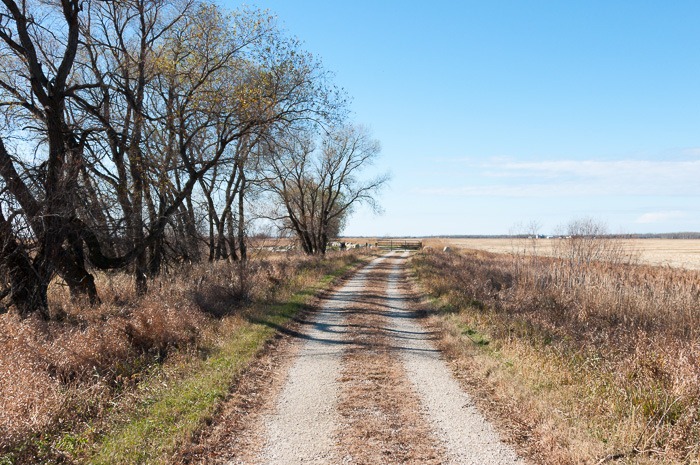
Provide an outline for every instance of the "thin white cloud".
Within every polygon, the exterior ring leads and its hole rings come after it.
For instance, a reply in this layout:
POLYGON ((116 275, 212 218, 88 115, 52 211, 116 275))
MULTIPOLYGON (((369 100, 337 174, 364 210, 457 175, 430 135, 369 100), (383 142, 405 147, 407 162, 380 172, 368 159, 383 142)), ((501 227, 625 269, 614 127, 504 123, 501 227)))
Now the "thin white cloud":
POLYGON ((683 219, 689 216, 687 212, 679 211, 676 210, 672 211, 665 211, 649 212, 642 215, 635 220, 635 223, 642 224, 647 224, 662 223, 674 220, 683 219))
POLYGON ((585 160, 563 160, 561 161, 531 162, 525 163, 506 163, 497 167, 501 172, 510 173, 515 173, 549 177, 554 176, 569 175, 592 178, 616 176, 627 177, 636 176, 647 177, 652 176, 656 177, 660 176, 671 177, 684 176, 690 172, 700 173, 700 160, 688 161, 659 161, 637 160, 601 161, 585 160))
POLYGON ((687 157, 691 157, 696 158, 700 157, 700 147, 692 147, 681 150, 680 154, 687 157))
POLYGON ((467 183, 459 185, 420 188, 420 193, 424 194, 458 196, 496 196, 539 197, 562 196, 602 196, 619 195, 642 196, 700 196, 700 160, 659 161, 643 160, 621 160, 609 161, 587 160, 571 160, 528 162, 519 162, 504 160, 490 160, 486 162, 474 163, 465 171, 467 183))

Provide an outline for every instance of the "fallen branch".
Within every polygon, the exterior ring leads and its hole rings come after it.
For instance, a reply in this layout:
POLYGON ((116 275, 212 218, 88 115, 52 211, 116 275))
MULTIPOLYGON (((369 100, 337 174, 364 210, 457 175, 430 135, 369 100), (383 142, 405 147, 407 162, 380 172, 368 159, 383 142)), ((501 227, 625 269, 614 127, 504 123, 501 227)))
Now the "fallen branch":
POLYGON ((635 455, 633 450, 629 452, 625 453, 623 453, 611 454, 601 459, 597 462, 596 461, 596 465, 601 465, 608 462, 618 460, 626 457, 631 455, 635 455))
POLYGON ((633 449, 627 452, 621 453, 611 454, 600 459, 595 465, 601 465, 605 463, 622 459, 627 457, 631 457, 641 455, 661 454, 662 451, 655 449, 647 449, 641 450, 637 448, 633 448, 633 449))

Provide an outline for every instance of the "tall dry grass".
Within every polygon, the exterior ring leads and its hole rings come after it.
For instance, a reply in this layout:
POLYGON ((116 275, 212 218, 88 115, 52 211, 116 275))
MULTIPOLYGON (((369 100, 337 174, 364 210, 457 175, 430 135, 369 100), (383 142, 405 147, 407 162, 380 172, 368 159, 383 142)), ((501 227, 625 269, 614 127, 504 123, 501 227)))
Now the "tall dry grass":
POLYGON ((418 275, 429 291, 440 299, 458 326, 483 333, 491 353, 507 361, 510 382, 519 386, 501 387, 502 392, 520 392, 523 396, 519 409, 522 420, 533 425, 559 418, 560 424, 548 428, 554 444, 547 442, 550 459, 567 463, 594 463, 607 456, 632 461, 644 460, 674 463, 698 463, 700 450, 700 272, 630 264, 620 260, 584 260, 565 254, 560 258, 497 254, 480 251, 465 251, 461 253, 432 252, 417 259, 418 275))
POLYGON ((173 354, 198 356, 206 352, 216 343, 218 331, 225 331, 246 317, 246 309, 263 302, 282 299, 319 278, 341 263, 349 263, 355 258, 350 252, 328 260, 298 255, 284 255, 251 261, 244 268, 238 264, 215 263, 181 267, 177 272, 157 278, 150 286, 151 292, 143 298, 134 297, 132 280, 124 274, 100 274, 97 279, 103 303, 95 307, 72 302, 65 287, 58 281, 50 287, 50 310, 55 319, 49 322, 32 318, 21 320, 10 313, 0 315, 0 454, 12 451, 19 460, 29 459, 43 436, 59 431, 68 431, 82 423, 94 420, 110 409, 125 392, 134 391, 141 380, 173 354))

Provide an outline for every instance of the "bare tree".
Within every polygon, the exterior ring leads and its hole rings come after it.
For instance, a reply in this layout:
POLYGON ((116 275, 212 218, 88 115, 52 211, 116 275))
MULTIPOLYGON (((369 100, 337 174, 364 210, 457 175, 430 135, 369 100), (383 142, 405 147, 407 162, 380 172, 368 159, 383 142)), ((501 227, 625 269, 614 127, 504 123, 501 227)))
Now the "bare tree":
POLYGON ((319 149, 315 147, 312 136, 307 133, 288 134, 283 140, 269 149, 269 188, 282 207, 281 217, 296 235, 304 251, 309 254, 325 254, 330 237, 339 232, 346 217, 357 204, 364 203, 377 210, 376 195, 389 178, 384 174, 364 181, 361 177, 362 171, 372 164, 380 152, 379 142, 371 137, 367 129, 357 126, 348 125, 332 129, 322 140, 319 149))
POLYGON ((103 27, 104 20, 98 21, 98 37, 87 36, 91 71, 100 82, 100 94, 80 101, 108 137, 110 148, 110 164, 91 163, 97 177, 109 180, 122 208, 130 249, 142 251, 136 255, 134 269, 137 292, 146 292, 146 274, 158 274, 165 253, 164 228, 170 225, 182 258, 198 260, 200 231, 195 198, 197 185, 206 199, 209 221, 218 233, 221 254, 223 226, 232 222, 231 202, 245 185, 239 164, 244 163, 252 135, 271 124, 319 112, 317 101, 326 94, 317 93, 319 80, 302 70, 314 69, 299 61, 303 55, 282 37, 271 18, 254 11, 241 11, 228 15, 212 4, 184 1, 174 8, 161 0, 133 0, 120 4, 101 6, 95 10, 97 17, 107 16, 109 27, 103 27), (214 200, 226 172, 231 173, 226 204, 220 215, 216 214, 214 200), (124 17, 135 21, 132 27, 116 27, 124 17), (289 75, 302 75, 304 79, 290 80, 289 75), (110 55, 115 64, 99 58, 110 55), (105 113, 106 102, 114 108, 105 113), (124 185, 134 186, 127 192, 124 185), (148 221, 142 216, 148 211, 148 221))
POLYGON ((198 0, 126 0, 114 3, 95 0, 21 1, 3 0, 0 12, 0 271, 10 285, 0 287, 0 300, 8 297, 21 316, 36 312, 47 318, 47 285, 57 274, 66 282, 73 297, 100 302, 91 269, 131 269, 137 293, 147 292, 147 277, 157 274, 168 257, 197 260, 202 226, 208 218, 218 238, 219 256, 235 253, 233 238, 237 233, 238 253, 245 258, 245 195, 260 182, 258 144, 272 135, 318 120, 338 121, 344 110, 342 94, 329 83, 328 75, 314 58, 300 50, 297 40, 284 38, 271 17, 250 9, 228 14, 213 4, 198 0), (224 229, 228 229, 229 251, 223 251, 224 229), (197 206, 204 198, 208 205, 203 215, 197 206))
POLYGON ((87 296, 93 303, 98 300, 93 277, 85 270, 83 245, 71 222, 77 203, 76 195, 81 170, 84 133, 71 125, 66 116, 66 103, 70 94, 83 85, 70 82, 78 48, 81 4, 78 0, 63 0, 54 5, 32 2, 4 0, 0 13, 0 36, 2 63, 0 71, 0 88, 7 125, 0 141, 0 175, 4 183, 2 209, 8 214, 0 214, 0 230, 4 238, 0 256, 11 278, 11 300, 22 316, 37 310, 43 317, 48 317, 46 292, 51 279, 57 273, 63 277, 74 296, 87 296), (41 159, 29 169, 25 168, 26 154, 22 154, 33 143, 41 159), (21 134, 27 141, 22 144, 7 145, 13 135, 21 134), (53 20, 55 27, 47 27, 53 20))
POLYGON ((329 74, 313 56, 301 50, 296 40, 269 34, 263 38, 262 54, 258 54, 247 65, 250 85, 240 92, 239 100, 248 104, 244 106, 246 117, 259 123, 232 144, 230 152, 201 185, 209 215, 209 236, 210 259, 232 258, 246 260, 247 256, 246 238, 248 229, 247 202, 265 183, 265 167, 268 160, 262 155, 264 148, 274 145, 277 134, 298 132, 309 125, 341 121, 346 111, 344 93, 330 84, 329 74), (224 250, 227 243, 229 248, 228 253, 224 250))

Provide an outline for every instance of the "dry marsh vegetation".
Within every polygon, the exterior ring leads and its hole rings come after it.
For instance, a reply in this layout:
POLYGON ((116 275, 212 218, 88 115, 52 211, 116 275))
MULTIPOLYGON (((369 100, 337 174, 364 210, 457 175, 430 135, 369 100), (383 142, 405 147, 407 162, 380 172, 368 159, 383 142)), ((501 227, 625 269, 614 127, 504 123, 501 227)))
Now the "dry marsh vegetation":
POLYGON ((564 258, 497 254, 476 250, 464 250, 457 253, 430 251, 415 258, 418 277, 442 310, 436 320, 446 333, 443 342, 462 371, 469 374, 474 387, 499 400, 501 414, 514 428, 528 454, 543 463, 699 463, 700 446, 700 271, 627 264, 624 260, 578 260, 574 254, 564 258))
MULTIPOLYGON (((50 463, 83 461, 98 452, 103 436, 113 434, 113 423, 127 423, 140 405, 184 379, 206 359, 220 357, 221 350, 254 352, 275 329, 271 326, 262 332, 268 310, 302 289, 307 288, 325 275, 348 265, 358 258, 351 252, 324 259, 293 255, 252 261, 244 268, 236 264, 215 263, 181 268, 177 274, 165 275, 155 280, 148 295, 141 298, 134 297, 132 279, 124 274, 99 275, 100 286, 104 291, 102 304, 98 306, 81 305, 70 300, 64 287, 55 282, 50 290, 50 308, 55 317, 52 322, 30 317, 23 320, 10 313, 0 315, 0 463, 50 463)), ((224 395, 231 376, 225 374, 220 382, 216 396, 224 395)), ((212 372, 219 371, 229 363, 215 358, 212 372)), ((280 315, 288 318, 286 309, 277 309, 280 315)), ((211 404, 217 399, 204 399, 211 404)), ((226 353, 229 358, 240 356, 226 353)), ((284 323, 281 316, 275 322, 284 323)))

